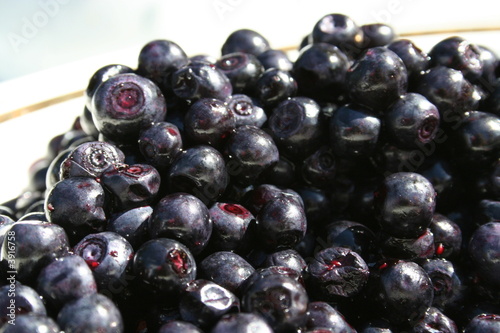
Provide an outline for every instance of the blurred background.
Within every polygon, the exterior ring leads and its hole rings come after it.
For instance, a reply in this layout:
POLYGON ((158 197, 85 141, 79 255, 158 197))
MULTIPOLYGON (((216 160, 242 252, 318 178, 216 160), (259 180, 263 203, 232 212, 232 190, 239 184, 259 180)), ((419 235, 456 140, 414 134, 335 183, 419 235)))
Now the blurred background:
POLYGON ((153 39, 168 39, 180 45, 188 55, 207 54, 218 58, 222 45, 229 34, 235 30, 245 28, 256 30, 266 37, 274 48, 297 47, 321 17, 330 13, 341 13, 350 16, 359 25, 378 22, 390 24, 399 35, 410 36, 425 51, 445 36, 460 34, 472 42, 488 46, 500 54, 500 11, 496 10, 491 0, 477 0, 465 2, 445 0, 372 0, 368 1, 284 0, 187 0, 180 1, 161 0, 0 0, 0 157, 0 203, 18 196, 27 186, 29 168, 35 160, 44 156, 50 138, 68 130, 75 118, 83 109, 82 90, 86 88, 89 79, 96 70, 108 64, 117 63, 136 68, 140 48, 153 39), (498 30, 468 35, 464 30, 486 30, 494 28, 498 30), (443 31, 442 35, 426 34, 433 31, 443 31))

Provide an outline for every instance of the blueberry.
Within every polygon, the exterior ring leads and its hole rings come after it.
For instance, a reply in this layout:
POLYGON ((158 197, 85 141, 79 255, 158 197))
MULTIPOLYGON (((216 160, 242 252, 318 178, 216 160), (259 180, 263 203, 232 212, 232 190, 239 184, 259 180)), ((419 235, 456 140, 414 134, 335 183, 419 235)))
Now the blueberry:
POLYGON ((331 305, 329 303, 321 301, 312 301, 308 304, 307 317, 306 328, 311 330, 318 328, 319 331, 322 328, 332 328, 336 332, 354 333, 356 331, 346 320, 342 314, 331 305))
POLYGON ((213 98, 223 100, 232 94, 233 88, 229 79, 223 72, 223 71, 214 65, 208 64, 205 62, 190 62, 180 68, 172 74, 172 88, 175 95, 181 99, 190 100, 197 100, 203 98, 213 98))
POLYGON ((61 332, 61 330, 57 323, 52 318, 45 315, 35 314, 29 314, 27 315, 19 316, 12 322, 13 324, 8 323, 1 327, 0 328, 1 333, 26 333, 30 332, 35 333, 57 333, 61 332))
POLYGON ((459 70, 463 73, 465 78, 470 81, 473 81, 481 77, 483 70, 483 64, 480 57, 480 51, 476 45, 472 44, 462 37, 452 36, 444 39, 435 44, 429 52, 430 59, 430 66, 438 66, 440 65, 459 70))
POLYGON ((301 49, 299 54, 293 65, 293 76, 297 82, 298 88, 298 95, 310 97, 318 101, 336 101, 337 98, 345 94, 345 82, 346 74, 350 66, 350 63, 346 55, 336 46, 326 43, 314 43, 301 49))
POLYGON ((14 223, 6 233, 2 244, 1 253, 2 276, 8 276, 13 273, 7 273, 14 271, 17 280, 23 284, 32 285, 40 271, 47 265, 55 259, 67 255, 69 251, 69 244, 68 237, 63 228, 56 224, 28 221, 14 223))
POLYGON ((435 213, 431 221, 429 228, 434 235, 435 251, 435 255, 440 258, 456 258, 456 256, 460 254, 462 245, 462 232, 459 226, 454 222, 452 220, 441 214, 435 213))
POLYGON ((399 238, 383 232, 380 232, 378 236, 378 244, 383 255, 387 258, 393 258, 411 260, 430 258, 434 256, 435 252, 434 236, 428 228, 420 235, 412 238, 399 238))
POLYGON ((264 205, 273 200, 283 195, 290 199, 295 201, 303 206, 303 201, 299 194, 295 191, 289 188, 285 188, 270 184, 260 184, 254 188, 245 195, 243 199, 243 203, 244 207, 248 209, 255 215, 257 215, 264 205))
POLYGON ((144 206, 142 207, 138 207, 111 215, 108 221, 106 229, 108 231, 115 232, 123 237, 131 244, 134 249, 136 249, 149 238, 147 228, 148 221, 153 212, 153 208, 150 206, 144 206))
POLYGON ((258 78, 264 71, 264 67, 257 58, 257 57, 251 54, 242 52, 236 52, 223 55, 215 64, 229 79, 233 88, 233 93, 247 93, 252 91, 258 78))
POLYGON ((151 123, 164 120, 167 112, 165 99, 159 88, 150 80, 136 74, 131 73, 129 74, 118 74, 110 78, 98 87, 93 97, 91 110, 95 125, 100 132, 109 139, 119 142, 129 142, 137 139, 140 131, 151 123))
POLYGON ((371 111, 365 108, 355 104, 347 104, 342 106, 337 110, 333 114, 329 121, 329 140, 334 154, 347 159, 365 158, 373 155, 378 143, 382 125, 381 119, 371 111))
POLYGON ((279 49, 270 49, 263 52, 258 55, 257 58, 259 60, 266 70, 270 68, 275 68, 282 71, 291 71, 293 67, 293 63, 287 53, 279 49))
POLYGON ((382 112, 401 95, 407 92, 408 80, 408 76, 406 68, 403 62, 399 56, 388 48, 382 47, 374 47, 366 50, 355 61, 346 73, 346 81, 349 97, 357 103, 377 112, 382 112))
POLYGON ((250 247, 253 240, 253 225, 255 221, 254 215, 242 205, 234 203, 216 202, 209 208, 209 215, 213 225, 212 232, 210 239, 210 246, 212 250, 229 251, 241 251, 250 247))
POLYGON ((227 37, 222 46, 221 51, 222 55, 224 55, 236 52, 242 52, 251 54, 257 56, 263 52, 270 49, 269 41, 263 36, 259 32, 249 29, 239 29, 234 31, 227 37))
POLYGON ((197 145, 183 151, 173 162, 165 177, 171 191, 176 192, 186 192, 194 195, 208 205, 216 201, 224 193, 229 182, 229 172, 234 172, 234 170, 227 170, 223 155, 219 151, 212 147, 207 145, 197 145))
POLYGON ((179 302, 179 308, 182 319, 192 323, 201 328, 206 329, 212 326, 225 314, 235 312, 239 312, 240 308, 240 301, 234 294, 225 288, 209 280, 198 279, 188 283, 187 287, 179 302))
POLYGON ((305 234, 307 227, 307 221, 303 207, 301 204, 285 195, 281 195, 275 199, 265 204, 256 216, 257 222, 257 235, 262 241, 261 247, 272 250, 291 248, 298 244, 305 234))
POLYGON ((146 164, 134 164, 130 165, 124 164, 119 164, 104 172, 101 178, 101 182, 104 188, 111 194, 109 199, 115 211, 120 211, 147 205, 151 204, 155 201, 160 189, 160 175, 157 169, 150 165, 146 164))
POLYGON ((105 231, 100 233, 87 235, 77 244, 73 248, 73 253, 83 258, 93 273, 99 292, 113 292, 114 285, 124 280, 134 254, 133 249, 129 242, 124 238, 115 232, 105 231))
POLYGON ((199 254, 207 245, 211 235, 213 223, 210 217, 209 211, 206 205, 198 198, 190 194, 178 192, 170 194, 162 198, 155 206, 148 224, 148 230, 151 238, 166 237, 178 240, 188 247, 194 255, 199 254))
POLYGON ((57 312, 66 304, 72 301, 77 300, 83 297, 97 293, 97 288, 95 280, 91 270, 83 258, 77 255, 69 255, 56 259, 42 269, 37 279, 36 290, 41 295, 48 306, 57 312))
POLYGON ((255 313, 249 313, 241 312, 239 313, 232 313, 223 315, 217 322, 212 329, 210 333, 230 333, 234 332, 249 333, 255 332, 264 333, 272 333, 273 329, 269 325, 261 316, 255 313))
POLYGON ((148 78, 157 84, 167 96, 172 95, 171 76, 177 70, 188 63, 188 57, 182 48, 176 43, 169 40, 160 39, 158 40, 153 40, 144 45, 139 53, 137 73, 142 76, 148 78))
POLYGON ((304 97, 293 97, 280 103, 272 112, 268 120, 268 125, 271 135, 283 154, 292 159, 298 159, 309 155, 321 146, 321 141, 325 134, 324 122, 321 116, 320 108, 317 102, 312 99, 304 97))
POLYGON ((357 55, 359 52, 362 45, 363 35, 362 29, 349 16, 339 13, 333 13, 323 16, 314 26, 311 35, 313 43, 320 43, 322 42, 332 44, 340 48, 344 52, 352 56, 357 55))
POLYGON ((407 70, 408 77, 409 83, 409 87, 413 87, 418 80, 421 75, 429 68, 430 64, 430 58, 428 54, 423 51, 412 41, 408 39, 400 38, 402 39, 396 39, 386 47, 398 55, 402 60, 407 70))
POLYGON ((301 274, 306 270, 307 264, 304 258, 294 249, 287 249, 278 251, 269 254, 264 262, 264 267, 277 266, 287 267, 292 269, 296 271, 301 274))
POLYGON ((155 238, 144 243, 135 253, 133 261, 133 269, 134 273, 143 283, 149 290, 163 294, 172 294, 177 295, 184 290, 189 282, 195 279, 196 275, 196 263, 193 256, 187 247, 175 240, 166 238, 155 238))
POLYGON ((107 219, 105 209, 106 201, 105 196, 105 192, 101 184, 95 179, 87 177, 71 177, 60 181, 47 193, 45 204, 45 212, 50 222, 57 224, 64 228, 71 242, 75 243, 89 233, 104 231, 107 219))
POLYGON ((412 328, 412 332, 419 333, 430 332, 430 330, 438 332, 449 333, 458 333, 459 331, 455 322, 438 309, 432 306, 426 313, 423 319, 419 322, 412 328))
POLYGON ((91 107, 91 102, 94 94, 100 84, 109 79, 109 78, 118 74, 133 73, 134 71, 133 69, 127 66, 119 64, 110 64, 100 68, 93 74, 89 80, 88 84, 84 93, 85 99, 85 103, 87 110, 91 107))
POLYGON ((237 170, 231 176, 232 179, 247 185, 254 183, 261 173, 279 161, 279 151, 272 137, 265 131, 255 126, 245 125, 237 128, 230 134, 224 148, 224 154, 228 160, 227 164, 229 170, 237 170))
POLYGON ((202 278, 212 281, 221 286, 234 293, 237 293, 242 283, 254 273, 255 269, 242 257, 234 252, 226 251, 217 251, 212 253, 199 262, 199 273, 202 278))
POLYGON ((253 99, 249 96, 244 94, 233 94, 224 101, 228 109, 233 113, 235 120, 235 128, 244 125, 250 125, 255 126, 260 128, 265 124, 267 120, 267 116, 263 108, 255 104, 253 99))
POLYGON ((47 314, 46 308, 40 295, 31 287, 20 283, 14 280, 9 281, 9 283, 0 288, 0 327, 10 321, 15 320, 21 316, 28 315, 35 315, 46 316, 47 314))
POLYGON ((294 97, 297 93, 298 87, 298 83, 290 72, 275 68, 269 68, 263 73, 259 77, 256 82, 253 94, 259 103, 269 112, 274 107, 290 97, 294 97))
POLYGON ((347 220, 339 220, 328 223, 325 227, 325 231, 326 235, 325 239, 327 247, 341 247, 350 249, 361 256, 365 261, 369 260, 375 247, 376 239, 374 232, 364 224, 347 220))
POLYGON ((67 303, 61 310, 57 316, 57 322, 61 328, 65 333, 84 332, 92 332, 117 333, 124 332, 123 318, 115 304, 108 298, 101 294, 98 293, 82 297, 72 302, 67 303))
POLYGON ((169 167, 174 159, 182 150, 183 146, 183 142, 181 134, 177 126, 168 122, 157 122, 140 132, 138 140, 138 145, 142 154, 148 163, 160 170, 169 167))
POLYGON ((468 249, 469 257, 471 258, 473 266, 483 281, 483 284, 492 286, 493 291, 500 286, 500 275, 499 271, 500 267, 500 263, 497 259, 500 252, 500 222, 489 222, 477 228, 472 235, 469 242, 468 249))
POLYGON ((400 97, 388 108, 384 114, 384 125, 391 139, 397 146, 409 149, 418 148, 422 145, 434 140, 437 134, 439 127, 440 117, 438 109, 423 96, 416 93, 409 93, 400 97))
POLYGON ((53 158, 48 167, 46 175, 45 184, 46 190, 51 189, 58 181, 62 180, 60 175, 63 162, 68 158, 74 149, 75 148, 66 148, 60 152, 53 158))
POLYGON ((191 105, 185 115, 184 122, 185 133, 189 140, 195 144, 205 144, 210 145, 216 148, 220 148, 223 144, 226 138, 236 126, 236 122, 234 114, 227 107, 223 100, 210 98, 202 98, 191 105))
POLYGON ((305 324, 307 317, 308 296, 306 291, 300 283, 287 276, 274 274, 261 278, 251 284, 242 297, 242 308, 244 312, 253 312, 259 314, 265 319, 275 332, 282 332, 296 329, 305 324))
POLYGON ((369 270, 366 263, 359 254, 347 248, 337 247, 328 247, 315 254, 314 258, 309 263, 307 268, 309 288, 309 291, 321 299, 327 301, 332 301, 353 296, 361 292, 368 281, 369 275, 369 270))
POLYGON ((368 48, 380 46, 385 46, 389 44, 394 40, 396 35, 394 29, 390 25, 383 23, 362 24, 361 28, 363 36, 362 48, 368 48))
POLYGON ((417 237, 421 235, 430 224, 435 210, 435 191, 431 183, 425 178, 418 173, 406 172, 397 172, 386 177, 374 195, 376 213, 379 222, 383 230, 395 237, 408 238, 417 237))
POLYGON ((470 321, 464 329, 464 333, 476 333, 485 332, 483 333, 490 332, 497 332, 500 328, 500 315, 496 314, 480 314, 471 319, 470 321))
POLYGON ((202 333, 203 331, 199 328, 193 324, 184 321, 178 320, 174 320, 164 324, 159 328, 158 333, 202 333))
POLYGON ((303 186, 295 188, 298 194, 299 194, 304 204, 304 209, 306 216, 307 222, 310 227, 308 228, 309 230, 318 226, 322 226, 325 222, 331 218, 332 210, 332 204, 330 198, 330 192, 325 189, 307 186, 303 186))

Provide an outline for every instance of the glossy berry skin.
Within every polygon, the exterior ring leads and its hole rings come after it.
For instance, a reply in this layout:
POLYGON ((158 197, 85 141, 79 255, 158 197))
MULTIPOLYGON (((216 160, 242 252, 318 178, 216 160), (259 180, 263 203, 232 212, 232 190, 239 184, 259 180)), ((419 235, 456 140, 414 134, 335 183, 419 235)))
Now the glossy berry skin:
POLYGON ((295 201, 303 206, 303 202, 301 197, 297 192, 293 190, 288 188, 284 188, 271 184, 260 184, 247 193, 243 199, 243 205, 248 209, 255 215, 257 215, 265 204, 283 195, 290 199, 295 201))
POLYGON ((216 202, 209 208, 209 215, 213 225, 212 233, 210 239, 210 246, 213 250, 228 251, 240 251, 248 248, 252 239, 253 233, 251 228, 255 221, 254 215, 247 209, 241 205, 236 203, 216 202))
POLYGON ((133 261, 133 272, 142 282, 146 290, 163 295, 178 295, 187 287, 187 283, 195 279, 197 270, 195 260, 188 248, 181 243, 175 240, 166 238, 155 238, 144 243, 135 253, 133 261))
POLYGON ((274 274, 261 278, 251 284, 242 297, 242 308, 244 312, 254 312, 262 316, 268 322, 275 332, 279 332, 296 329, 305 323, 306 319, 308 300, 308 296, 306 291, 300 283, 287 276, 274 274))
POLYGON ((348 57, 337 47, 331 44, 325 43, 315 43, 302 48, 294 64, 292 73, 298 84, 298 95, 312 98, 318 101, 334 101, 340 96, 344 94, 344 86, 346 74, 349 68, 350 64, 348 57))
POLYGON ((316 150, 320 145, 324 135, 324 121, 321 114, 319 105, 312 99, 304 97, 293 97, 280 103, 272 112, 268 120, 268 127, 273 138, 283 155, 292 159, 297 159, 307 156, 316 150))
POLYGON ((262 172, 271 167, 279 161, 279 151, 272 137, 262 129, 255 126, 244 125, 237 128, 230 134, 224 148, 224 154, 227 160, 227 165, 231 165, 230 169, 236 171, 231 174, 231 178, 243 184, 250 185, 259 177, 262 172))
POLYGON ((363 37, 361 28, 349 17, 343 14, 337 13, 333 13, 323 16, 314 26, 311 35, 313 43, 327 43, 332 44, 340 48, 345 53, 353 56, 357 54, 362 44, 362 37, 363 37))
POLYGON ((411 260, 424 259, 433 257, 435 253, 434 237, 432 233, 428 228, 420 235, 413 238, 401 238, 390 235, 384 232, 380 232, 378 236, 378 245, 384 257, 387 258, 411 260))
POLYGON ((212 281, 221 286, 234 293, 237 293, 240 287, 255 271, 254 267, 238 254, 228 251, 217 251, 212 253, 199 262, 199 271, 200 277, 212 281))
POLYGON ((288 187, 295 183, 295 179, 297 167, 295 163, 287 158, 281 155, 277 163, 272 166, 266 170, 262 173, 260 178, 262 183, 269 183, 273 184, 277 186, 288 187))
POLYGON ((500 222, 489 222, 477 228, 472 235, 469 242, 468 249, 469 256, 472 260, 472 264, 480 278, 484 286, 492 286, 492 290, 497 290, 500 285, 500 263, 497 259, 500 252, 500 222))
POLYGON ((475 110, 478 105, 479 99, 471 83, 467 80, 460 71, 444 66, 434 66, 423 74, 414 88, 416 92, 422 95, 438 108, 441 118, 441 123, 446 127, 456 127, 467 111, 475 110))
POLYGON ((268 112, 274 107, 284 100, 297 94, 298 86, 297 82, 289 71, 285 71, 275 68, 269 68, 259 77, 255 85, 254 93, 253 94, 258 101, 268 112))
POLYGON ((465 168, 477 167, 478 166, 486 167, 495 162, 498 158, 500 150, 500 117, 487 112, 477 111, 472 111, 467 113, 457 128, 451 135, 454 145, 453 152, 455 161, 462 163, 465 168))
POLYGON ((302 286, 304 285, 303 275, 294 269, 284 266, 271 266, 267 267, 261 267, 256 269, 240 286, 238 291, 241 298, 253 284, 266 278, 275 275, 288 277, 297 282, 302 286))
POLYGON ((91 104, 92 98, 99 85, 103 82, 109 79, 109 78, 118 74, 133 73, 134 71, 133 69, 127 66, 119 64, 111 64, 102 67, 95 72, 91 77, 87 85, 86 89, 84 93, 85 101, 86 108, 91 108, 91 104))
POLYGON ((57 316, 57 322, 63 331, 68 333, 83 332, 98 332, 109 333, 124 332, 123 318, 119 310, 111 300, 102 294, 97 293, 95 294, 86 296, 72 302, 66 304, 61 310, 57 316))
POLYGON ((313 260, 307 266, 309 291, 321 299, 327 301, 336 300, 351 297, 360 293, 368 281, 369 275, 369 270, 366 263, 359 254, 347 248, 339 247, 328 247, 316 253, 313 260))
POLYGON ((97 293, 97 288, 95 280, 91 270, 83 258, 77 255, 68 255, 55 260, 43 268, 37 278, 36 290, 43 298, 50 308, 59 311, 61 307, 68 303, 79 299, 83 297, 97 293))
POLYGON ((205 62, 191 62, 175 71, 172 75, 172 88, 175 95, 180 98, 186 100, 197 100, 203 98, 213 98, 223 100, 232 94, 233 90, 230 79, 215 65, 208 64, 205 62))
POLYGON ((191 323, 180 320, 173 320, 164 324, 159 328, 158 333, 203 333, 203 331, 199 328, 193 324, 191 323))
POLYGON ((50 222, 57 224, 64 228, 71 242, 74 244, 89 233, 93 233, 103 231, 106 225, 106 217, 105 206, 106 202, 104 189, 100 183, 92 178, 86 177, 72 177, 60 181, 47 193, 45 204, 45 213, 50 222))
POLYGON ((179 303, 179 308, 182 319, 197 325, 198 327, 206 329, 212 326, 225 314, 233 312, 239 312, 240 306, 240 301, 234 294, 225 288, 211 281, 200 279, 189 282, 184 294, 182 296, 179 303))
POLYGON ((388 108, 384 114, 384 123, 386 130, 390 137, 391 142, 402 148, 411 149, 417 148, 432 141, 435 137, 439 128, 440 116, 439 112, 436 106, 431 103, 422 95, 415 93, 408 93, 400 97, 388 108))
POLYGON ((464 329, 463 333, 490 333, 497 332, 500 328, 500 316, 496 314, 491 314, 485 313, 487 314, 480 314, 471 319, 464 329))
POLYGON ((73 150, 75 148, 66 148, 54 157, 50 163, 46 175, 45 184, 46 190, 51 189, 57 182, 61 180, 60 172, 63 163, 73 150))
POLYGON ((170 78, 173 72, 188 63, 188 57, 182 48, 171 40, 159 40, 153 40, 144 45, 139 53, 137 73, 155 82, 161 89, 165 91, 171 88, 170 83, 170 78))
POLYGON ((222 46, 221 50, 221 54, 224 55, 236 52, 242 52, 251 54, 257 56, 266 50, 270 49, 270 45, 268 40, 258 32, 250 29, 239 29, 234 31, 227 37, 222 46))
POLYGON ((457 307, 460 302, 463 301, 465 287, 460 276, 459 276, 454 264, 450 261, 445 259, 429 259, 424 261, 420 264, 430 277, 434 290, 433 306, 444 311, 457 307))
POLYGON ((148 221, 153 212, 153 208, 150 206, 143 206, 110 215, 107 225, 106 230, 116 233, 123 237, 131 244, 134 249, 136 249, 149 238, 147 228, 148 221))
POLYGON ((378 220, 382 229, 387 233, 393 236, 403 238, 412 238, 420 236, 430 224, 435 210, 435 191, 431 183, 425 178, 419 174, 411 172, 397 172, 386 177, 374 195, 375 208, 378 220))
POLYGON ((463 73, 465 78, 470 81, 476 80, 482 75, 483 69, 483 64, 480 57, 480 51, 476 45, 472 44, 464 38, 456 36, 452 36, 444 39, 435 44, 429 52, 430 59, 430 66, 434 67, 440 65, 459 70, 463 73))
POLYGON ((0 328, 10 320, 19 318, 20 316, 29 315, 35 315, 46 316, 47 314, 46 308, 39 294, 33 288, 18 282, 9 283, 13 281, 7 281, 8 283, 0 288, 0 328))
POLYGON ((207 145, 199 145, 187 149, 180 154, 174 161, 165 177, 172 192, 186 192, 194 195, 208 205, 212 202, 214 202, 224 193, 229 181, 229 171, 226 167, 223 155, 219 151, 212 147, 207 145))
POLYGON ((167 109, 165 99, 161 91, 152 81, 139 75, 130 73, 131 74, 119 74, 110 78, 98 87, 93 97, 91 111, 96 127, 105 137, 117 142, 128 142, 136 140, 141 129, 149 125, 150 123, 164 120, 166 115, 167 109))
POLYGON ((247 93, 252 91, 259 76, 264 72, 264 68, 256 56, 248 53, 238 52, 234 53, 226 54, 219 58, 215 65, 229 78, 233 89, 233 93, 247 93))
POLYGON ((334 154, 346 159, 351 159, 365 158, 374 154, 378 143, 382 125, 379 117, 371 111, 358 105, 352 104, 345 104, 335 111, 329 121, 329 137, 330 145, 334 154))
POLYGON ((210 145, 216 148, 220 148, 231 131, 236 127, 235 115, 228 109, 223 100, 208 98, 203 98, 192 104, 185 115, 184 122, 184 130, 189 141, 195 144, 205 144, 210 145))
POLYGON ((132 164, 134 165, 120 164, 102 174, 101 180, 102 184, 111 195, 109 196, 115 211, 119 211, 138 207, 151 204, 155 200, 160 189, 160 184, 161 178, 157 169, 150 165, 146 164, 132 164))
POLYGON ((7 271, 16 271, 16 280, 24 284, 31 285, 40 271, 48 264, 55 259, 64 256, 68 254, 70 244, 67 236, 63 228, 57 224, 28 221, 14 223, 6 232, 3 243, 1 247, 1 258, 2 276, 8 275, 7 271))
POLYGON ((293 63, 290 59, 288 55, 283 51, 278 49, 270 49, 263 52, 258 55, 257 58, 263 66, 265 70, 271 68, 275 68, 284 71, 291 71, 293 67, 293 63))
POLYGON ((323 225, 323 223, 329 219, 332 212, 332 204, 330 199, 330 195, 329 191, 325 189, 307 186, 302 186, 297 188, 296 189, 297 193, 299 194, 304 204, 304 209, 308 223, 308 225, 312 228, 323 225))
POLYGON ((408 80, 408 76, 406 68, 400 57, 392 51, 384 47, 374 47, 366 50, 355 61, 347 72, 346 81, 349 96, 351 100, 368 108, 377 112, 382 112, 401 95, 407 92, 408 80))
POLYGON ((286 249, 270 253, 267 257, 264 262, 264 267, 278 266, 287 267, 292 269, 302 274, 305 270, 307 266, 305 259, 294 249, 286 249))
POLYGON ((325 231, 326 235, 325 240, 328 247, 340 247, 347 248, 361 256, 366 262, 370 257, 375 245, 376 238, 374 232, 365 225, 361 223, 348 220, 338 220, 328 223, 325 227, 325 231))
POLYGON ((199 254, 207 245, 211 235, 213 223, 210 217, 209 211, 206 205, 198 198, 190 194, 177 192, 170 194, 164 197, 158 202, 154 208, 153 213, 148 223, 148 230, 151 238, 165 237, 179 240, 189 248, 191 253, 195 255, 199 254))
POLYGON ((362 48, 370 48, 380 46, 385 46, 391 43, 394 39, 396 35, 394 29, 390 25, 383 23, 374 23, 370 24, 365 24, 361 26, 363 37, 362 48))
POLYGON ((100 178, 105 171, 117 164, 123 163, 125 159, 125 155, 122 150, 113 144, 107 142, 94 141, 83 143, 74 148, 62 162, 60 166, 59 176, 59 180, 74 177, 87 177, 100 178))
POLYGON ((298 244, 305 235, 307 227, 307 221, 304 210, 302 205, 295 200, 291 199, 287 196, 282 195, 271 201, 265 204, 256 216, 257 222, 257 236, 261 239, 263 248, 270 250, 277 250, 291 248, 298 244))
POLYGON ((62 332, 60 328, 57 324, 54 319, 45 315, 35 314, 30 314, 22 316, 16 317, 14 325, 8 324, 3 325, 5 326, 0 327, 0 331, 3 333, 23 333, 32 332, 57 333, 62 332))
POLYGON ((438 309, 432 306, 426 313, 423 319, 419 322, 412 328, 412 332, 419 333, 425 333, 431 330, 446 333, 458 333, 459 331, 455 322, 438 309))
POLYGON ((168 122, 157 122, 140 132, 138 140, 138 146, 141 153, 149 164, 160 170, 169 167, 177 155, 182 151, 183 145, 182 136, 177 126, 168 122))
POLYGON ((425 271, 416 263, 409 261, 397 261, 386 265, 382 265, 378 272, 375 272, 374 280, 375 296, 378 304, 377 310, 383 318, 389 320, 391 324, 403 326, 411 326, 423 318, 427 310, 431 307, 433 298, 433 289, 431 280, 425 271))
POLYGON ((430 58, 428 54, 421 50, 414 42, 409 39, 397 39, 387 45, 387 48, 397 54, 402 60, 407 70, 408 77, 409 83, 409 87, 413 87, 415 83, 419 78, 429 67, 430 58))
POLYGON ((134 253, 133 248, 127 240, 118 234, 110 231, 105 231, 100 233, 87 235, 77 244, 73 248, 73 253, 83 258, 93 273, 99 292, 112 292, 116 282, 124 278, 134 253))
POLYGON ((321 328, 333 328, 335 332, 339 332, 352 333, 357 332, 346 320, 342 314, 331 305, 329 303, 321 301, 312 301, 308 304, 306 328, 310 330, 318 329, 321 333, 321 328))
POLYGON ((430 229, 434 236, 435 250, 435 255, 439 258, 455 258, 461 252, 462 244, 462 231, 458 225, 450 219, 443 215, 438 213, 434 213, 429 229, 430 229))
POLYGON ((211 333, 230 333, 234 332, 249 333, 255 332, 264 333, 273 333, 272 329, 269 325, 262 317, 255 313, 249 313, 242 312, 238 313, 233 313, 227 314, 221 317, 214 326, 211 331, 211 333))
POLYGON ((255 104, 253 99, 247 95, 243 94, 234 94, 224 101, 228 109, 233 113, 235 120, 235 128, 244 125, 250 125, 258 127, 262 127, 267 120, 267 116, 263 108, 255 104))

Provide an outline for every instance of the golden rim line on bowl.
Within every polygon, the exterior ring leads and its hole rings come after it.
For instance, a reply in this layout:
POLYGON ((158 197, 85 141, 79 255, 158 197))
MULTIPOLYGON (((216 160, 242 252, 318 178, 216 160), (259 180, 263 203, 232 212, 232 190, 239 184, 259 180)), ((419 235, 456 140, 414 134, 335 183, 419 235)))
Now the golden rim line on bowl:
MULTIPOLYGON (((82 97, 85 90, 82 89, 43 101, 0 114, 0 123, 47 107, 70 100, 77 98, 82 97)), ((407 38, 411 37, 444 34, 451 34, 485 32, 500 31, 500 27, 480 27, 476 28, 452 29, 447 30, 447 29, 432 31, 422 31, 402 33, 397 36, 400 38, 407 38)), ((297 50, 297 46, 289 46, 280 48, 283 51, 288 52, 297 50)))

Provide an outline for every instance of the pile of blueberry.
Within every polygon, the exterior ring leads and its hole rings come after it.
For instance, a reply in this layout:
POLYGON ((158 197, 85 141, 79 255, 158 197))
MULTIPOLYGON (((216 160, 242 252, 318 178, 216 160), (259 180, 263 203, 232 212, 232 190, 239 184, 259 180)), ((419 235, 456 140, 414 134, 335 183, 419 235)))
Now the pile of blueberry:
POLYGON ((208 332, 212 333, 253 332, 365 332, 500 332, 500 59, 489 49, 456 36, 442 40, 426 53, 410 40, 399 38, 388 24, 358 25, 344 14, 330 14, 321 18, 301 43, 296 59, 272 47, 264 37, 254 30, 239 29, 228 36, 217 59, 207 55, 187 56, 180 46, 169 40, 152 40, 141 49, 136 69, 112 63, 95 71, 85 92, 85 109, 67 132, 53 137, 45 159, 33 164, 29 190, 0 207, 0 332, 208 332))

